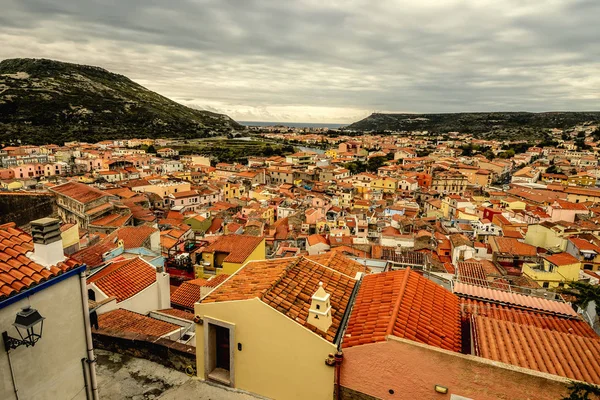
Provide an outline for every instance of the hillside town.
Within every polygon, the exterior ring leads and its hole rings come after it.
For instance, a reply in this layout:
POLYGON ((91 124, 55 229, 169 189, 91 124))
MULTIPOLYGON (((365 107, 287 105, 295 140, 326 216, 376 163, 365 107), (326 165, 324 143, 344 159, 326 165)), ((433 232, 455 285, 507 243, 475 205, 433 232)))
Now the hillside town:
POLYGON ((457 132, 439 136, 423 132, 354 132, 331 129, 256 127, 246 133, 252 141, 293 146, 294 152, 270 156, 248 155, 238 163, 224 163, 208 152, 196 153, 177 139, 129 139, 42 145, 10 145, 0 149, 0 302, 0 319, 6 352, 0 355, 1 380, 0 398, 102 399, 94 351, 107 351, 145 359, 217 386, 221 399, 239 392, 274 399, 561 399, 574 392, 596 393, 600 381, 600 323, 598 318, 600 277, 600 139, 597 126, 586 125, 567 130, 553 129, 544 141, 484 139, 457 132), (40 375, 31 363, 52 375, 40 375))

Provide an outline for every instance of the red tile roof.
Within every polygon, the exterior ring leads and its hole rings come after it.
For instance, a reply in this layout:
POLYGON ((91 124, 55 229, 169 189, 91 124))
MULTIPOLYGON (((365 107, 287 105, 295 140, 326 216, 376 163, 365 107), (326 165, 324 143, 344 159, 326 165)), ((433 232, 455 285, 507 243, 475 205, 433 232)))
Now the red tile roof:
POLYGON ((200 300, 201 296, 201 287, 210 288, 214 288, 226 280, 230 276, 226 274, 220 274, 209 280, 200 278, 183 282, 171 296, 171 303, 178 306, 188 309, 193 310, 194 304, 200 300))
POLYGON ((76 182, 69 182, 64 184, 55 186, 50 188, 50 190, 60 194, 71 198, 81 203, 86 204, 93 201, 103 197, 110 196, 110 194, 103 191, 94 187, 84 184, 76 182))
POLYGON ((479 261, 473 260, 462 262, 458 262, 457 269, 457 277, 460 282, 483 286, 489 286, 486 274, 482 264, 479 261))
POLYGON ((122 261, 113 262, 88 278, 88 284, 94 284, 105 294, 110 297, 114 297, 120 302, 133 296, 145 289, 156 281, 156 269, 139 257, 122 261))
POLYGON ((243 263, 265 238, 245 235, 226 235, 220 237, 207 247, 203 252, 218 252, 229 253, 223 261, 234 263, 243 263))
POLYGON ((95 244, 77 252, 71 255, 72 258, 88 266, 88 268, 93 268, 102 265, 104 262, 102 255, 107 252, 116 248, 117 244, 113 234, 103 239, 99 242, 95 244))
POLYGON ((506 253, 518 256, 537 256, 537 251, 536 247, 531 245, 519 242, 516 238, 498 237, 492 235, 489 240, 491 247, 494 252, 506 253))
POLYGON ((346 258, 339 255, 330 259, 330 264, 324 265, 303 257, 287 258, 273 260, 253 261, 248 263, 206 297, 201 303, 219 302, 257 298, 294 321, 312 331, 331 342, 334 340, 349 302, 351 294, 357 281, 353 276, 346 275, 335 269, 340 266, 340 257, 346 258), (332 310, 332 324, 326 332, 322 332, 307 322, 308 313, 311 303, 311 298, 319 286, 319 282, 323 283, 324 290, 329 293, 332 310))
POLYGON ((479 286, 471 285, 459 282, 454 285, 454 293, 461 297, 471 298, 501 304, 507 304, 525 309, 572 317, 576 317, 577 315, 570 305, 564 302, 556 301, 538 297, 488 288, 479 286))
POLYGON ((158 229, 152 227, 147 225, 143 225, 139 226, 131 226, 123 227, 114 232, 118 238, 124 242, 124 248, 127 249, 142 247, 143 245, 149 238, 153 233, 158 232, 158 229))
POLYGON ((28 289, 38 284, 48 280, 76 267, 78 264, 76 260, 69 258, 48 269, 43 266, 36 263, 27 256, 27 253, 32 252, 34 248, 32 237, 28 234, 21 230, 16 228, 15 223, 0 224, 0 300, 28 289))
POLYGON ((314 234, 307 237, 308 244, 309 246, 313 246, 318 244, 322 244, 329 245, 329 244, 326 238, 319 234, 314 234))
POLYGON ((194 314, 190 312, 182 310, 172 308, 168 308, 170 309, 157 310, 157 312, 165 314, 190 321, 193 321, 194 317, 194 314))
POLYGON ((93 330, 97 332, 118 333, 129 333, 147 335, 156 337, 160 337, 172 332, 181 328, 180 326, 163 321, 123 309, 118 309, 98 315, 98 320, 99 330, 93 330))
POLYGON ((579 260, 572 255, 568 253, 564 252, 560 253, 558 253, 553 255, 545 256, 544 258, 551 263, 557 266, 576 264, 578 264, 579 260))
POLYGON ((375 342, 384 341, 386 336, 393 335, 453 351, 461 351, 461 328, 459 299, 455 295, 410 269, 400 270, 365 276, 362 281, 344 337, 343 347, 348 347, 375 342))
POLYGON ((183 282, 171 296, 171 303, 175 306, 179 306, 188 309, 193 310, 194 304, 200 300, 201 296, 201 287, 205 286, 207 280, 201 278, 183 282))
POLYGON ((525 325, 529 325, 544 329, 560 332, 578 335, 584 337, 600 339, 591 326, 579 318, 571 318, 549 315, 528 310, 524 310, 508 305, 503 305, 468 299, 461 299, 461 308, 464 321, 468 320, 473 316, 482 316, 516 323, 525 325))
POLYGON ((475 336, 474 342, 476 355, 493 360, 590 383, 600 384, 600 340, 540 328, 481 316, 473 317, 475 336))
POLYGON ((322 265, 326 266, 351 277, 355 277, 359 272, 368 274, 372 271, 367 267, 351 259, 346 257, 338 252, 333 251, 324 254, 308 256, 306 258, 322 265))

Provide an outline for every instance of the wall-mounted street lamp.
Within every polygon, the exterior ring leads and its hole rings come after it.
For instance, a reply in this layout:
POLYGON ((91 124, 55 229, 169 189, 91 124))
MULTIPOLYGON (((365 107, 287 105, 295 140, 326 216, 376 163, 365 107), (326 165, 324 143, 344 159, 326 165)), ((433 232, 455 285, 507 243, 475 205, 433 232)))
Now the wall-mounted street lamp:
POLYGON ((26 347, 33 346, 42 337, 43 323, 44 319, 37 310, 27 306, 17 313, 13 326, 15 327, 21 339, 9 336, 7 331, 3 331, 2 336, 6 351, 25 345, 26 347))

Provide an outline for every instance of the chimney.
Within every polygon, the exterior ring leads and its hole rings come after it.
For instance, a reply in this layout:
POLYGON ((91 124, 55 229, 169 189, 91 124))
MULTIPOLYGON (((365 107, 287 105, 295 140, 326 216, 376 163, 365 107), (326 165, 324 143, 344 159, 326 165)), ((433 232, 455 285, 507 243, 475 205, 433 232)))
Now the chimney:
POLYGON ((332 323, 332 315, 330 301, 330 295, 323 288, 323 283, 319 281, 319 287, 311 298, 311 305, 309 309, 309 313, 307 322, 323 332, 327 332, 332 323))
POLYGON ((33 254, 29 256, 32 260, 48 269, 52 266, 57 264, 65 260, 60 228, 60 223, 58 219, 50 218, 43 218, 31 222, 31 228, 34 245, 34 250, 33 254))

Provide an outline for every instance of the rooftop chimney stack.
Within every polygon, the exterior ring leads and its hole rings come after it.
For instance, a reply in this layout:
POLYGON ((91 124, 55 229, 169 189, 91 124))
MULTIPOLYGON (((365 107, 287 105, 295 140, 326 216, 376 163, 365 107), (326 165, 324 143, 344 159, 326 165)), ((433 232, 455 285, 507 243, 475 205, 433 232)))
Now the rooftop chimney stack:
POLYGON ((52 218, 43 218, 31 222, 31 228, 34 245, 34 252, 30 257, 32 260, 48 269, 52 266, 57 264, 65 260, 60 228, 60 220, 52 218))
POLYGON ((327 332, 332 323, 332 315, 330 301, 330 295, 324 290, 322 282, 319 282, 319 286, 317 290, 313 295, 311 299, 311 305, 309 309, 309 313, 307 322, 323 332, 327 332))

